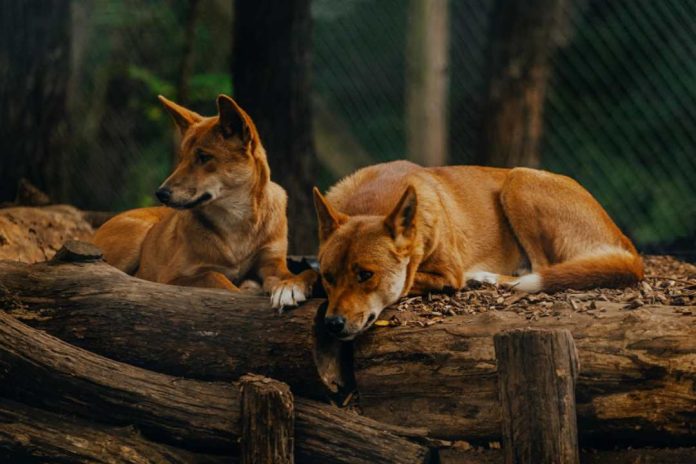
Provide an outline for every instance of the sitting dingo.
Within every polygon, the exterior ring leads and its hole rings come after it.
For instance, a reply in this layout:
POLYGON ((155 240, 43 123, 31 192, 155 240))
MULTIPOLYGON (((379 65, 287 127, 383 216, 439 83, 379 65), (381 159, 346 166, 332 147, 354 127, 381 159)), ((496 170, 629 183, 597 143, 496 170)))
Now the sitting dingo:
POLYGON ((218 116, 203 117, 160 96, 160 100, 173 118, 182 135, 180 160, 174 171, 157 190, 156 195, 166 207, 141 208, 119 214, 104 224, 96 233, 94 243, 103 250, 106 261, 125 272, 147 280, 175 285, 218 288, 236 291, 241 280, 254 275, 262 280, 264 289, 270 293, 273 307, 279 308, 296 305, 308 298, 316 276, 312 270, 296 276, 289 272, 286 265, 287 240, 286 193, 280 186, 270 181, 270 169, 255 126, 250 117, 229 97, 222 95, 217 98, 218 116))
POLYGON ((416 295, 448 288, 460 289, 471 280, 507 285, 526 292, 551 291, 567 288, 579 289, 598 286, 624 286, 643 279, 643 264, 630 240, 624 236, 595 199, 575 181, 567 177, 543 171, 524 168, 504 169, 469 166, 425 168, 403 160, 364 168, 336 184, 324 198, 315 187, 314 195, 319 224, 320 247, 319 258, 322 279, 328 295, 328 307, 324 321, 326 328, 340 339, 349 340, 370 326, 384 308, 407 294, 416 295))

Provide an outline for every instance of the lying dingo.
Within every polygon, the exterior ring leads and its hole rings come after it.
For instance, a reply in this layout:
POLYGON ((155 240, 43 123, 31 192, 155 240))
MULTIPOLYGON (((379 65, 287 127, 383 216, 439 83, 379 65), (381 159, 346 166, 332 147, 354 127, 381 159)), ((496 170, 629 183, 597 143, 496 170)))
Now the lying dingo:
POLYGON ((551 291, 568 288, 578 289, 601 286, 625 286, 643 278, 643 263, 630 240, 624 236, 595 199, 575 181, 564 176, 527 168, 504 169, 469 166, 425 168, 403 160, 363 168, 335 185, 324 198, 315 188, 314 195, 319 224, 320 245, 319 258, 322 279, 328 295, 328 307, 324 321, 327 329, 341 339, 351 339, 371 325, 383 309, 407 294, 416 295, 448 288, 460 289, 471 280, 507 285, 526 292, 551 291))
POLYGON ((250 277, 259 277, 265 290, 271 293, 272 305, 277 308, 296 305, 308 298, 316 276, 312 270, 296 276, 290 273, 286 265, 287 239, 286 192, 271 180, 266 155, 253 121, 230 97, 220 95, 217 101, 219 115, 212 117, 203 117, 160 96, 160 100, 172 116, 182 135, 180 160, 174 171, 157 190, 156 195, 166 207, 141 208, 119 214, 104 224, 96 233, 94 241, 103 251, 106 261, 125 272, 147 280, 176 285, 219 288, 237 292, 239 282, 250 277))

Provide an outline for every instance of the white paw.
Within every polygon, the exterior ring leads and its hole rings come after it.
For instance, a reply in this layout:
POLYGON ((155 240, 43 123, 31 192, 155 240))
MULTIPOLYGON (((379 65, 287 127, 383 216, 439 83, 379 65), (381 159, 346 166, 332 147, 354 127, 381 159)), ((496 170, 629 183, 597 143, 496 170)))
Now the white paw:
POLYGON ((262 294, 263 292, 261 285, 257 282, 248 278, 247 280, 243 281, 239 286, 240 291, 244 293, 253 294, 262 294))
POLYGON ((483 271, 476 271, 472 272, 465 273, 465 282, 472 281, 490 284, 497 284, 498 282, 499 275, 494 273, 483 271))
POLYGON ((543 283, 540 275, 536 273, 532 273, 520 277, 520 278, 508 284, 509 287, 515 290, 527 292, 531 293, 535 293, 541 291, 543 287, 543 283))
POLYGON ((274 288, 271 294, 271 299, 272 307, 281 311, 285 307, 297 306, 298 305, 306 300, 305 292, 301 285, 291 282, 282 282, 274 288))

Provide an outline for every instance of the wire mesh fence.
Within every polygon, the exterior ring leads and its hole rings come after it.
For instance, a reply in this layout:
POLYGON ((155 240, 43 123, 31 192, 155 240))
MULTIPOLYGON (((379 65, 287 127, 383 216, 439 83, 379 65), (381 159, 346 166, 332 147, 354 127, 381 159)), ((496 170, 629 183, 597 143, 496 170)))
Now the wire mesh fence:
MULTIPOLYGON (((689 0, 470 0, 312 0, 313 40, 306 48, 312 55, 313 134, 322 171, 316 183, 324 188, 359 166, 407 157, 412 128, 409 124, 409 37, 413 38, 414 2, 445 4, 447 12, 446 94, 442 104, 446 111, 446 160, 453 165, 486 162, 482 157, 492 41, 497 37, 493 24, 503 5, 561 4, 562 22, 555 34, 543 104, 539 167, 573 176, 594 194, 619 225, 645 251, 666 251, 696 260, 696 2, 689 0)), ((175 99, 181 94, 182 69, 190 66, 185 105, 205 115, 215 114, 214 98, 220 93, 233 93, 235 9, 233 0, 153 0, 148 2, 94 0, 69 3, 72 17, 59 23, 70 27, 60 39, 70 45, 70 65, 67 88, 68 100, 65 132, 70 134, 62 159, 52 161, 61 171, 45 177, 58 178, 48 193, 85 209, 118 210, 156 203, 153 192, 171 170, 175 143, 171 123, 155 97, 160 93, 175 99)), ((6 30, 16 22, 6 13, 6 30)))
MULTIPOLYGON (((551 60, 551 74, 545 100, 541 149, 541 167, 573 176, 595 195, 625 232, 644 250, 665 250, 694 258, 696 251, 696 39, 696 3, 686 0, 651 1, 647 0, 573 0, 564 3, 565 21, 558 47, 551 60)), ((363 151, 358 164, 402 158, 406 153, 405 93, 404 66, 409 18, 406 0, 350 1, 315 0, 313 5, 315 21, 315 87, 319 100, 342 124, 363 151)), ((493 0, 449 1, 449 163, 470 163, 479 161, 481 123, 484 110, 493 0)))

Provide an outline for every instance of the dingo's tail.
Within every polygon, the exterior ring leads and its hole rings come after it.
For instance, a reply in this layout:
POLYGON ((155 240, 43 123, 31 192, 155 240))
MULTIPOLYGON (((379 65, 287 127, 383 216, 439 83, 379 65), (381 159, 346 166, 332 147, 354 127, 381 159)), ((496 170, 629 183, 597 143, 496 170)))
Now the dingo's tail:
POLYGON ((583 289, 597 287, 620 287, 630 285, 642 279, 644 275, 643 262, 639 256, 627 250, 621 250, 617 249, 600 254, 593 254, 582 256, 557 264, 542 269, 537 272, 523 276, 512 284, 516 289, 529 292, 546 291, 553 291, 571 288, 576 289, 583 289))

